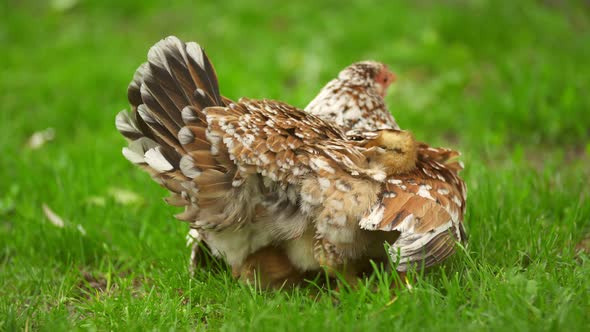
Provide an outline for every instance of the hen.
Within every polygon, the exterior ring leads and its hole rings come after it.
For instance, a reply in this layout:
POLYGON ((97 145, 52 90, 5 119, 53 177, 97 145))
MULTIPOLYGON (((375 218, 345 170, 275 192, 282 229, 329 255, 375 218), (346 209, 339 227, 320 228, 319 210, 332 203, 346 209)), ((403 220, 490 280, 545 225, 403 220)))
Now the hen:
MULTIPOLYGON (((169 204, 186 208, 177 218, 188 221, 216 255, 226 258, 236 275, 248 279, 256 266, 268 274, 268 284, 299 280, 306 271, 316 271, 321 265, 342 271, 349 262, 388 259, 382 242, 392 243, 390 254, 399 261, 398 270, 405 270, 410 264, 421 262, 428 266, 440 261, 452 252, 455 240, 461 240, 465 191, 463 183, 457 176, 458 164, 449 161, 456 153, 450 150, 436 149, 415 142, 411 134, 391 128, 398 127, 382 103, 365 102, 364 106, 378 106, 383 117, 380 121, 355 121, 353 116, 341 116, 336 106, 335 118, 318 117, 277 101, 241 99, 235 103, 220 95, 217 80, 212 66, 202 49, 195 43, 183 43, 175 37, 168 37, 151 48, 147 60, 137 71, 127 93, 133 112, 122 112, 117 116, 116 127, 131 143, 122 151, 126 158, 146 170, 159 183, 170 190, 169 204), (334 121, 351 129, 361 129, 347 134, 341 127, 325 120, 334 121), (279 262, 273 266, 259 267, 263 260, 279 262)), ((310 112, 322 115, 321 93, 310 112)), ((385 92, 377 90, 377 98, 385 92)), ((360 87, 358 96, 364 96, 360 87)))

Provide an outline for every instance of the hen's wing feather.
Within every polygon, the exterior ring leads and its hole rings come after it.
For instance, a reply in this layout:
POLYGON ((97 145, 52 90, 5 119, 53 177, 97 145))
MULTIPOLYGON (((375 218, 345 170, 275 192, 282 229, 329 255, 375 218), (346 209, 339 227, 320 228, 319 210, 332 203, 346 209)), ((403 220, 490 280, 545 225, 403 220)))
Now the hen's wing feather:
POLYGON ((393 177, 387 179, 379 201, 371 213, 360 221, 361 228, 371 230, 394 231, 400 232, 400 237, 391 245, 390 253, 394 261, 399 261, 398 270, 406 271, 411 264, 424 264, 425 268, 440 262, 452 254, 457 241, 465 241, 465 233, 463 227, 463 215, 465 207, 466 193, 464 182, 457 175, 460 164, 452 159, 458 156, 457 152, 449 149, 435 148, 422 144, 419 149, 419 158, 413 171, 393 177))
POLYGON ((212 149, 217 152, 226 149, 230 157, 240 169, 247 173, 255 172, 283 184, 297 184, 310 173, 320 177, 329 174, 337 174, 373 178, 383 177, 383 172, 366 168, 367 158, 363 153, 365 149, 358 145, 356 141, 351 140, 337 127, 303 111, 282 102, 270 100, 252 100, 242 98, 239 102, 231 104, 227 107, 211 107, 204 110, 208 124, 208 138, 212 143, 212 149))

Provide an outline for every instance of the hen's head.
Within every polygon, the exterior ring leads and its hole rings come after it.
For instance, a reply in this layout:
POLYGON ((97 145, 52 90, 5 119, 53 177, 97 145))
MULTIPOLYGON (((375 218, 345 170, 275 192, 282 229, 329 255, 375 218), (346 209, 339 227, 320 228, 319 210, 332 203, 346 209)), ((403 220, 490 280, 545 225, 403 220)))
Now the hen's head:
POLYGON ((338 78, 339 80, 344 81, 352 85, 363 86, 367 88, 372 88, 376 89, 377 93, 383 97, 385 96, 387 89, 395 80, 395 76, 385 64, 373 61, 361 61, 353 64, 347 67, 340 72, 338 78))

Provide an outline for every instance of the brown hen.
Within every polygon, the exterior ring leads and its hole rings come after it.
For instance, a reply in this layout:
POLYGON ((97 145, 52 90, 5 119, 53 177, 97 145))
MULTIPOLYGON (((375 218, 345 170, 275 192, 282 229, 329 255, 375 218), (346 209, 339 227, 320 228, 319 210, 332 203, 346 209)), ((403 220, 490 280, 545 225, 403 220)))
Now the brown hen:
MULTIPOLYGON (((455 240, 463 240, 462 224, 465 196, 464 184, 456 174, 460 167, 450 159, 457 154, 452 150, 436 149, 415 142, 411 134, 399 130, 384 106, 382 96, 390 78, 382 67, 364 77, 378 81, 376 85, 363 87, 367 91, 374 88, 377 92, 362 104, 377 107, 376 120, 350 121, 351 117, 342 117, 342 127, 329 121, 319 100, 310 108, 318 117, 277 101, 242 99, 235 103, 220 95, 215 72, 203 50, 195 43, 183 43, 175 37, 167 37, 150 49, 147 63, 140 66, 128 90, 132 113, 122 112, 117 116, 117 128, 131 143, 122 151, 126 158, 146 170, 158 183, 172 191, 167 203, 186 209, 177 218, 188 221, 216 256, 225 258, 237 276, 248 280, 255 271, 266 273, 266 284, 277 285, 284 281, 300 280, 305 272, 315 271, 324 266, 339 271, 350 263, 375 259, 387 260, 388 255, 383 248, 384 241, 391 244, 390 254, 398 262, 397 269, 403 272, 410 264, 419 263, 429 266, 441 261, 452 252, 455 240), (347 134, 345 129, 360 129, 347 134)), ((340 81, 358 81, 356 68, 350 76, 341 75, 340 81)))

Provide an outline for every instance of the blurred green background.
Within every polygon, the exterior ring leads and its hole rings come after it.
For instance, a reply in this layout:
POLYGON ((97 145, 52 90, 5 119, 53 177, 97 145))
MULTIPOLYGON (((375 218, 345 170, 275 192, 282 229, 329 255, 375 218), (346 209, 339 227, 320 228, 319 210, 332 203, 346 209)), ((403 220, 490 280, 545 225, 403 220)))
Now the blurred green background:
POLYGON ((86 1, 80 0, 0 1, 0 312, 0 330, 25 329, 202 329, 341 329, 345 330, 406 328, 546 330, 588 327, 590 271, 586 257, 575 254, 590 225, 589 189, 590 107, 590 1, 459 1, 210 1, 86 1), (333 306, 330 294, 314 299, 304 290, 286 294, 261 293, 232 281, 228 272, 204 272, 193 279, 188 278, 183 224, 172 221, 173 210, 161 201, 164 191, 120 156, 124 141, 114 128, 114 114, 127 107, 125 90, 137 66, 145 60, 148 48, 166 35, 175 35, 186 41, 197 41, 206 49, 217 70, 222 94, 228 97, 276 98, 303 108, 327 81, 352 62, 371 58, 388 64, 398 77, 386 100, 401 127, 414 131, 420 140, 461 150, 467 167, 463 174, 469 187, 467 223, 471 238, 471 246, 442 269, 415 278, 414 292, 402 292, 393 304, 388 293, 372 292, 372 286, 340 296, 341 307, 333 306), (30 148, 30 135, 52 127, 54 138, 38 148, 30 148), (42 211, 44 203, 64 220, 65 228, 55 227, 42 211), (380 314, 366 319, 368 311, 380 314))

